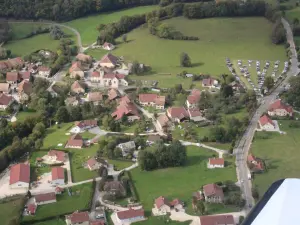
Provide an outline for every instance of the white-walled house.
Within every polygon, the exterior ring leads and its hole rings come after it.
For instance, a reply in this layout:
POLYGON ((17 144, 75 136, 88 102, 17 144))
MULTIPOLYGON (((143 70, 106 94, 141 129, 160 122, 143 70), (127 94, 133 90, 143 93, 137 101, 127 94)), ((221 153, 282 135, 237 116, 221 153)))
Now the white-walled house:
POLYGON ((285 104, 279 99, 280 100, 277 100, 273 103, 270 106, 268 110, 268 115, 273 116, 277 116, 281 117, 288 116, 292 116, 293 114, 293 109, 292 107, 285 104))
POLYGON ((116 48, 115 47, 113 44, 106 42, 105 42, 102 47, 104 49, 110 51, 116 48))
POLYGON ((143 209, 135 209, 129 208, 128 210, 122 211, 117 212, 116 215, 117 221, 121 224, 128 224, 139 221, 145 220, 144 211, 143 209))
POLYGON ((224 168, 225 162, 223 158, 209 158, 208 164, 207 167, 210 168, 224 168))
POLYGON ((14 98, 11 96, 5 95, 7 94, 1 94, 0 92, 0 111, 3 111, 7 109, 7 107, 8 107, 14 102, 14 98))
POLYGON ((260 117, 259 121, 259 125, 262 130, 264 130, 271 131, 275 129, 275 123, 266 115, 262 115, 264 116, 260 117))
POLYGON ((98 125, 96 120, 86 120, 82 121, 77 121, 75 122, 75 126, 69 131, 72 133, 80 133, 97 126, 98 125))
POLYGON ((19 163, 21 164, 16 164, 10 167, 10 180, 9 182, 10 188, 14 189, 17 188, 29 188, 30 180, 30 166, 29 164, 19 163))
POLYGON ((100 84, 99 85, 99 86, 115 88, 117 88, 120 86, 128 86, 128 82, 125 79, 125 75, 121 74, 117 74, 111 73, 105 74, 103 70, 102 69, 99 71, 94 71, 91 76, 90 78, 91 82, 100 84))

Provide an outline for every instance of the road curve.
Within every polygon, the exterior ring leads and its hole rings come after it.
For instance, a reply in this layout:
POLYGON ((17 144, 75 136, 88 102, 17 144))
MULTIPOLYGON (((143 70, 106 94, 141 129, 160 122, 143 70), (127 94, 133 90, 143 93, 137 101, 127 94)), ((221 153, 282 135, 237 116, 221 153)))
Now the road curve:
POLYGON ((298 64, 297 53, 295 47, 292 30, 288 22, 282 17, 282 23, 286 31, 286 35, 287 41, 290 45, 290 49, 292 53, 290 61, 291 65, 286 77, 278 87, 268 96, 264 97, 261 105, 257 109, 254 115, 251 119, 248 126, 239 143, 236 149, 234 149, 234 153, 236 157, 237 174, 238 180, 241 185, 241 190, 244 197, 246 201, 245 210, 247 214, 255 204, 254 200, 252 196, 251 184, 251 180, 248 180, 248 174, 249 172, 246 160, 255 132, 256 127, 259 119, 263 112, 267 110, 269 105, 275 100, 277 95, 284 89, 284 85, 287 84, 289 78, 299 73, 298 64))

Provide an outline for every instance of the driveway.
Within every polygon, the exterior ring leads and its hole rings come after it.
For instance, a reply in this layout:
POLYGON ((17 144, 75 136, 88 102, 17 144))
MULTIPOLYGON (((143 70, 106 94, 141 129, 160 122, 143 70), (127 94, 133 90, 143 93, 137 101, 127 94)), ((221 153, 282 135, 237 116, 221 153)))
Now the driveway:
POLYGON ((177 212, 175 210, 171 210, 170 220, 171 219, 175 221, 179 221, 181 222, 188 221, 192 221, 190 225, 199 225, 200 223, 199 217, 197 216, 193 216, 189 215, 184 212, 181 211, 177 212))

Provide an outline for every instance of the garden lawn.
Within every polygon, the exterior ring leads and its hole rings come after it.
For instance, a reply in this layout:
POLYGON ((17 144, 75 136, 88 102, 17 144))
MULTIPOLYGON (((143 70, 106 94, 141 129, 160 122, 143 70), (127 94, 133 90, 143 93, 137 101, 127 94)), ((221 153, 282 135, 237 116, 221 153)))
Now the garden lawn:
POLYGON ((1 225, 9 225, 9 221, 12 219, 17 218, 19 218, 19 213, 23 206, 23 202, 22 199, 18 199, 16 200, 15 200, 3 203, 0 203, 0 209, 1 225))
MULTIPOLYGON (((240 18, 222 18, 200 19, 189 20, 182 17, 176 17, 162 22, 175 26, 176 30, 180 31, 186 35, 198 36, 200 40, 195 41, 168 40, 159 38, 150 34, 147 28, 138 28, 127 34, 129 42, 119 44, 112 53, 118 56, 124 56, 124 59, 128 61, 137 60, 152 67, 152 72, 150 75, 138 76, 131 76, 131 80, 157 80, 159 87, 174 87, 175 84, 181 83, 185 88, 189 88, 192 83, 192 79, 175 76, 184 70, 190 73, 202 74, 210 74, 217 77, 224 73, 229 73, 224 59, 228 56, 231 60, 244 59, 271 60, 286 60, 285 47, 272 44, 270 38, 272 24, 262 17, 240 18), (183 68, 179 66, 179 57, 182 52, 186 52, 191 58, 193 66, 190 68, 183 68)), ((200 87, 202 82, 193 82, 196 86, 200 87)), ((121 37, 118 41, 121 41, 121 37)))
POLYGON ((37 167, 36 164, 36 160, 38 157, 40 158, 48 154, 48 152, 46 151, 35 151, 31 153, 30 160, 30 165, 31 175, 30 177, 32 181, 36 181, 38 180, 37 178, 45 173, 47 173, 51 172, 51 167, 45 164, 40 164, 43 166, 41 167, 37 167))
POLYGON ((68 25, 78 30, 79 34, 80 33, 83 45, 89 45, 95 42, 96 42, 98 34, 99 34, 98 30, 96 29, 99 24, 106 24, 114 22, 116 22, 123 16, 130 16, 150 12, 156 9, 158 9, 158 6, 140 6, 142 7, 137 7, 113 12, 103 13, 97 15, 93 15, 77 19, 66 23, 68 25))
POLYGON ((137 130, 135 129, 139 127, 139 125, 136 121, 136 123, 130 124, 128 126, 124 125, 121 125, 121 132, 128 133, 134 133, 135 130, 137 130))
POLYGON ((39 113, 35 111, 31 110, 27 110, 29 111, 22 111, 18 113, 16 117, 17 117, 17 121, 21 122, 25 120, 26 118, 31 117, 37 117, 35 116, 39 115, 39 113))
POLYGON ((192 193, 200 189, 202 185, 216 182, 229 180, 236 181, 236 175, 235 173, 234 158, 225 161, 230 163, 225 169, 208 169, 207 166, 208 158, 213 157, 216 153, 206 150, 206 149, 193 146, 189 146, 187 149, 188 160, 186 166, 181 167, 161 169, 147 172, 148 171, 141 171, 139 167, 131 171, 133 182, 137 190, 141 202, 148 213, 149 213, 154 203, 155 198, 162 196, 170 198, 178 198, 184 201, 191 212, 192 193))
POLYGON ((64 225, 66 224, 65 220, 61 219, 51 219, 53 220, 48 220, 41 222, 34 223, 31 225, 64 225))
MULTIPOLYGON (((285 119, 284 121, 278 121, 280 125, 280 130, 287 132, 287 134, 270 133, 268 139, 258 139, 256 134, 253 142, 251 148, 251 152, 256 156, 264 160, 267 167, 267 172, 260 174, 255 175, 254 180, 254 185, 256 185, 258 189, 260 196, 262 196, 272 183, 280 179, 291 177, 296 178, 300 178, 299 169, 299 159, 300 155, 299 151, 300 139, 299 141, 300 132, 300 128, 291 128, 287 125, 291 122, 285 119)), ((300 125, 300 121, 296 123, 300 125)))
POLYGON ((93 138, 97 135, 91 133, 87 131, 84 132, 79 134, 81 135, 83 139, 87 139, 88 140, 93 138))
POLYGON ((34 216, 29 216, 23 217, 23 221, 32 221, 41 219, 46 218, 53 217, 65 214, 68 214, 73 212, 77 210, 87 210, 88 208, 89 202, 91 201, 93 192, 92 185, 92 183, 87 183, 81 185, 70 187, 70 191, 75 194, 71 196, 68 195, 68 191, 66 189, 62 195, 57 195, 57 201, 58 202, 45 205, 42 205, 38 206, 36 213, 34 216))
POLYGON ((172 225, 188 225, 192 222, 189 221, 183 222, 174 221, 169 219, 167 221, 167 217, 161 216, 163 217, 157 217, 151 216, 150 218, 149 216, 147 220, 134 223, 136 225, 167 225, 165 224, 172 225))

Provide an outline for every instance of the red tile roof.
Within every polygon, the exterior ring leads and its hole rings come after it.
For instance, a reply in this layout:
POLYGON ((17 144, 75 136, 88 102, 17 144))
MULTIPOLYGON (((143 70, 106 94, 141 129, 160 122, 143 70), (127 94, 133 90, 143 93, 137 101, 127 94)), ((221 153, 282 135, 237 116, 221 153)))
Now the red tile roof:
POLYGON ((50 150, 48 153, 49 156, 56 156, 57 161, 62 161, 62 163, 65 159, 65 154, 66 156, 65 152, 56 150, 50 150))
POLYGON ((71 86, 71 90, 82 88, 80 89, 84 89, 84 87, 79 83, 81 82, 75 81, 71 86))
POLYGON ((210 216, 200 216, 200 224, 203 225, 234 225, 234 219, 232 215, 212 215, 210 216))
POLYGON ((199 96, 201 95, 201 91, 197 89, 193 89, 190 94, 190 95, 194 95, 199 96))
POLYGON ((212 165, 223 165, 224 167, 224 159, 222 158, 209 158, 209 164, 212 165))
POLYGON ((121 211, 117 212, 117 216, 120 220, 133 218, 140 217, 144 217, 144 211, 143 209, 139 209, 135 210, 131 208, 125 211, 121 211))
POLYGON ((34 196, 36 203, 45 202, 49 201, 56 200, 56 196, 54 192, 49 193, 39 194, 34 196))
POLYGON ((159 115, 159 117, 157 119, 158 123, 163 127, 167 126, 169 122, 169 118, 165 115, 159 115))
POLYGON ((12 102, 13 98, 12 96, 8 96, 2 93, 2 95, 0 92, 0 105, 8 106, 11 102, 12 102))
POLYGON ((164 205, 168 205, 169 207, 170 203, 169 200, 164 197, 165 196, 161 196, 156 199, 155 200, 155 204, 158 209, 164 205))
POLYGON ((96 158, 90 158, 87 162, 88 166, 91 167, 92 167, 98 163, 95 159, 96 158))
POLYGON ((202 116, 202 113, 197 109, 189 109, 188 111, 190 115, 190 117, 193 117, 202 116))
POLYGON ((10 86, 10 84, 6 83, 0 83, 0 92, 9 92, 10 86))
POLYGON ((100 73, 101 72, 96 71, 92 72, 92 73, 91 77, 100 77, 100 73))
POLYGON ((214 83, 215 79, 211 78, 207 78, 209 79, 204 79, 202 80, 202 84, 205 86, 212 86, 214 83))
POLYGON ((269 110, 269 111, 273 111, 277 109, 284 109, 288 112, 291 113, 293 112, 293 108, 292 107, 285 104, 280 100, 280 99, 276 101, 270 105, 269 110))
POLYGON ((88 94, 88 101, 94 102, 97 101, 101 101, 103 100, 103 96, 101 92, 91 92, 89 93, 88 94))
POLYGON ((120 96, 119 92, 117 91, 119 90, 114 89, 110 89, 108 92, 108 99, 111 100, 112 100, 120 96))
POLYGON ((88 55, 81 53, 79 53, 76 57, 76 59, 82 61, 86 62, 87 61, 92 61, 92 57, 88 55))
POLYGON ((175 118, 177 118, 181 120, 181 119, 186 118, 188 117, 188 113, 184 107, 172 107, 168 108, 167 112, 169 113, 170 117, 174 119, 175 118))
POLYGON ((259 121, 262 126, 263 126, 269 123, 270 124, 274 126, 275 126, 274 122, 266 115, 262 115, 264 116, 260 117, 259 121))
POLYGON ((110 43, 106 42, 103 44, 103 47, 111 47, 109 48, 114 47, 114 45, 110 43))
POLYGON ((37 208, 35 204, 28 204, 27 207, 28 212, 32 215, 34 215, 36 211, 36 207, 37 208))
POLYGON ((20 78, 24 79, 22 80, 26 79, 30 79, 31 73, 28 71, 21 71, 20 73, 19 71, 20 78))
POLYGON ((176 198, 177 199, 173 199, 170 203, 170 206, 174 206, 173 207, 180 204, 183 205, 183 202, 180 200, 176 198))
POLYGON ((110 63, 114 65, 117 65, 118 61, 118 58, 115 56, 109 53, 105 55, 101 58, 100 63, 110 63))
POLYGON ((88 212, 75 212, 71 214, 66 216, 66 218, 70 220, 72 224, 73 223, 79 223, 88 222, 89 220, 89 216, 88 212))
POLYGON ((130 101, 128 97, 127 98, 123 98, 127 96, 124 96, 121 100, 118 107, 117 108, 115 112, 110 115, 113 117, 115 117, 115 120, 119 120, 120 119, 125 115, 129 116, 130 115, 140 116, 137 108, 132 102, 128 102, 128 100, 130 101))
POLYGON ((80 61, 77 61, 73 63, 69 70, 70 74, 71 73, 75 71, 82 71, 82 66, 80 61))
POLYGON ((157 105, 165 105, 165 96, 160 96, 156 94, 139 94, 139 102, 144 103, 155 103, 157 105))
POLYGON ((50 68, 45 66, 40 66, 39 68, 38 66, 38 71, 46 72, 50 72, 50 68))
POLYGON ((20 181, 21 182, 30 183, 30 166, 27 164, 21 163, 19 164, 13 165, 10 170, 10 184, 12 184, 16 183, 20 181))
POLYGON ((96 221, 90 221, 90 225, 105 225, 105 221, 103 220, 100 220, 96 221))
POLYGON ((18 88, 17 88, 19 93, 23 92, 28 95, 30 95, 32 92, 32 84, 28 81, 27 80, 23 80, 18 86, 18 88))
POLYGON ((56 187, 55 190, 56 193, 61 192, 65 191, 64 190, 64 188, 58 187, 56 187))
POLYGON ((20 79, 19 78, 18 72, 7 72, 6 75, 6 81, 16 82, 20 79))
POLYGON ((88 127, 97 126, 97 121, 95 120, 85 120, 81 121, 77 121, 75 122, 75 126, 77 126, 81 128, 88 127))
POLYGON ((224 196, 222 188, 215 184, 206 184, 208 185, 204 185, 203 188, 204 195, 209 197, 212 196, 217 196, 222 198, 223 200, 224 196))
POLYGON ((51 173, 52 175, 52 180, 63 179, 65 178, 64 173, 64 168, 60 167, 52 167, 51 173))
POLYGON ((72 135, 69 139, 66 145, 66 147, 71 146, 71 147, 73 146, 82 147, 83 145, 83 141, 82 137, 78 134, 74 134, 76 135, 72 135))
POLYGON ((252 161, 256 161, 256 157, 254 156, 255 155, 249 154, 247 158, 247 161, 252 162, 252 161))

